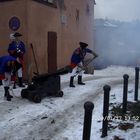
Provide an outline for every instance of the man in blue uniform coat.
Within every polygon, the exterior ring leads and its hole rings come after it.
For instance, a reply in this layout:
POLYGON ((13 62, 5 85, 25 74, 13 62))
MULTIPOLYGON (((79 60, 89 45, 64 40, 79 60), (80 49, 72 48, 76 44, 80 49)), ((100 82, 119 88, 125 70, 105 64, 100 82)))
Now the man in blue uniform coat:
POLYGON ((7 101, 11 101, 11 98, 14 96, 10 95, 9 90, 10 84, 11 86, 11 81, 12 75, 15 75, 16 71, 22 66, 21 64, 17 62, 16 58, 13 57, 8 55, 9 56, 4 56, 0 57, 0 78, 2 81, 3 87, 4 85, 5 95, 4 95, 7 99, 7 101))
POLYGON ((21 67, 18 71, 18 77, 19 85, 20 87, 24 87, 23 83, 22 85, 23 70, 24 58, 23 58, 26 51, 25 46, 25 45, 19 38, 23 35, 17 32, 16 33, 10 34, 10 38, 12 41, 9 45, 8 49, 8 53, 12 56, 16 58, 18 59, 16 60, 20 61, 18 62, 22 64, 22 69, 21 67))
POLYGON ((84 85, 86 84, 82 82, 82 68, 83 70, 85 69, 83 63, 84 59, 86 55, 86 53, 90 53, 93 54, 94 58, 98 56, 96 53, 91 50, 87 48, 88 44, 83 42, 81 42, 79 43, 80 47, 76 49, 75 49, 71 57, 71 65, 72 71, 70 79, 70 82, 69 86, 71 87, 75 87, 74 83, 73 85, 74 78, 77 74, 78 76, 78 84, 83 85, 84 85), (77 73, 78 71, 78 75, 77 73))

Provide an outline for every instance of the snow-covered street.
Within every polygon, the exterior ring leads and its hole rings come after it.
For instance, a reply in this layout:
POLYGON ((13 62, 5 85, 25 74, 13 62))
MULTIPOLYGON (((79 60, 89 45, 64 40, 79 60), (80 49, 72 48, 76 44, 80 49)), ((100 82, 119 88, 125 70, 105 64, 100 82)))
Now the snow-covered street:
POLYGON ((127 140, 138 140, 140 137, 139 133, 140 131, 140 123, 137 123, 136 129, 129 130, 126 132, 121 131, 117 129, 108 132, 108 136, 105 138, 101 138, 101 133, 102 123, 99 118, 102 116, 103 96, 103 86, 107 84, 111 86, 111 94, 115 95, 115 100, 112 95, 110 98, 110 102, 122 102, 123 75, 128 73, 129 77, 129 84, 128 91, 130 91, 128 94, 128 99, 133 101, 134 89, 135 68, 116 66, 111 66, 107 68, 102 70, 95 70, 94 75, 90 75, 84 74, 84 77, 83 81, 87 84, 83 86, 77 84, 76 78, 75 81, 76 88, 69 88, 69 79, 70 75, 68 74, 61 76, 61 88, 64 93, 64 96, 55 98, 53 97, 47 97, 42 100, 39 104, 32 102, 26 99, 22 99, 20 95, 21 88, 14 89, 11 93, 15 96, 10 103, 3 98, 3 86, 0 87, 0 130, 1 134, 0 136, 0 140, 81 140, 83 132, 84 110, 83 106, 86 101, 90 101, 94 103, 93 117, 91 133, 91 140, 97 139, 100 140, 111 140, 116 135, 127 140))

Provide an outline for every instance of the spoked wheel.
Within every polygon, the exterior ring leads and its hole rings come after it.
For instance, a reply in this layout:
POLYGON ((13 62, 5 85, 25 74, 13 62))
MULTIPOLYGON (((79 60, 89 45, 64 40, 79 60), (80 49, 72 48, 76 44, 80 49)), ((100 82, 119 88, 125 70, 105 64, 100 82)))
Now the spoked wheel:
POLYGON ((41 101, 41 96, 39 95, 35 95, 33 99, 34 102, 36 103, 40 103, 41 101))
POLYGON ((58 91, 56 95, 56 97, 62 97, 63 95, 63 91, 58 91))
POLYGON ((28 93, 29 95, 28 89, 22 89, 21 93, 21 97, 24 98, 28 98, 28 93))
POLYGON ((28 99, 31 101, 33 101, 34 95, 37 93, 34 91, 30 91, 28 95, 28 99))
POLYGON ((41 97, 38 93, 37 91, 30 91, 28 95, 28 99, 31 101, 34 101, 36 103, 40 103, 41 101, 41 97))

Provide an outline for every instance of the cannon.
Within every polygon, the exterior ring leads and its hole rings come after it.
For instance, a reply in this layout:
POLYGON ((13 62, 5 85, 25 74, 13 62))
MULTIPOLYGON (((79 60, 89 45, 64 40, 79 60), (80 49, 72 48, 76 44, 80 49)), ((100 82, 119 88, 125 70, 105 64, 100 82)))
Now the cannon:
POLYGON ((30 101, 34 101, 36 103, 40 103, 42 99, 48 96, 57 97, 62 97, 63 95, 63 91, 61 91, 61 88, 60 75, 67 73, 68 73, 68 70, 64 68, 59 70, 58 69, 55 73, 51 73, 47 74, 49 73, 38 75, 37 73, 32 79, 32 83, 28 85, 28 87, 24 89, 22 89, 21 93, 21 97, 24 98, 26 98, 30 100, 30 101))

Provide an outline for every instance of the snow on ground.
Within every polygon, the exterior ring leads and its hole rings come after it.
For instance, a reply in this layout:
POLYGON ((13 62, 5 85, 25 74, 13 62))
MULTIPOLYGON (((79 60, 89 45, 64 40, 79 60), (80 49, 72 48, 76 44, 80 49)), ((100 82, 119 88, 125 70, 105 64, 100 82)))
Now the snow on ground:
POLYGON ((128 74, 129 76, 128 99, 133 101, 134 95, 134 80, 135 70, 134 68, 118 66, 111 66, 107 68, 102 70, 95 70, 94 75, 90 75, 84 74, 83 81, 87 84, 83 86, 76 84, 77 80, 75 77, 75 82, 76 88, 69 88, 69 80, 70 74, 62 75, 61 78, 61 88, 64 93, 63 97, 56 98, 52 97, 47 97, 42 100, 41 103, 37 104, 26 99, 22 99, 20 95, 21 88, 14 89, 10 91, 14 96, 11 102, 6 101, 3 97, 3 88, 4 87, 0 86, 0 130, 1 134, 0 136, 0 140, 81 140, 83 132, 84 110, 83 106, 86 101, 90 101, 94 103, 94 107, 92 121, 91 136, 91 140, 96 140, 94 139, 103 140, 112 140, 115 135, 126 140, 140 140, 140 123, 136 123, 135 128, 124 131, 118 129, 118 128, 108 131, 108 136, 104 138, 101 138, 102 119, 103 105, 103 86, 107 84, 111 86, 110 99, 110 103, 122 103, 123 83, 123 75, 128 74))

